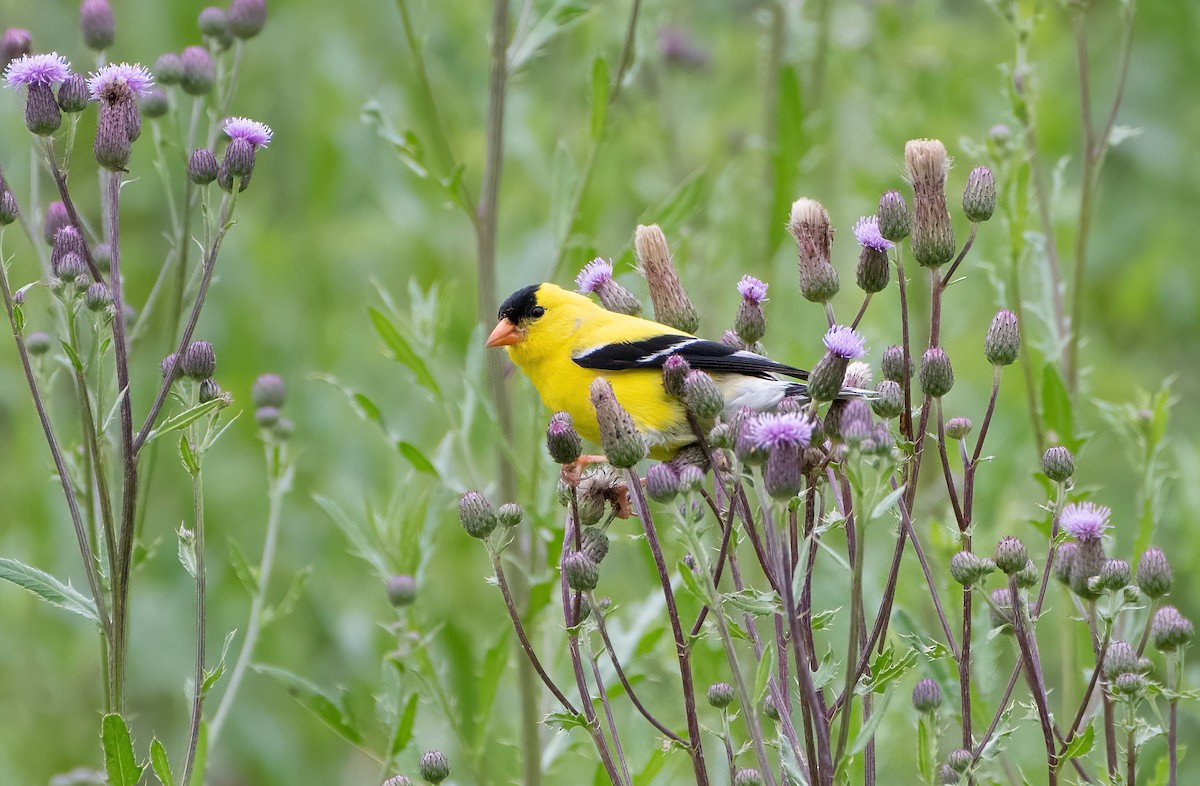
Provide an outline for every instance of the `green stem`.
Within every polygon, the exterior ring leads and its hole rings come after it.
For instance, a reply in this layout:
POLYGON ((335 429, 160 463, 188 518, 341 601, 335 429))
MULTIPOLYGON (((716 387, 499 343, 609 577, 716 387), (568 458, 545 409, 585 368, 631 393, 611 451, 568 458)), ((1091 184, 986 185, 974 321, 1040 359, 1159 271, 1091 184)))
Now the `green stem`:
POLYGON ((189 730, 189 740, 181 782, 182 786, 190 786, 203 715, 206 644, 206 586, 205 563, 205 528, 202 471, 197 470, 193 476, 193 506, 195 545, 196 624, 195 661, 192 706, 189 730))

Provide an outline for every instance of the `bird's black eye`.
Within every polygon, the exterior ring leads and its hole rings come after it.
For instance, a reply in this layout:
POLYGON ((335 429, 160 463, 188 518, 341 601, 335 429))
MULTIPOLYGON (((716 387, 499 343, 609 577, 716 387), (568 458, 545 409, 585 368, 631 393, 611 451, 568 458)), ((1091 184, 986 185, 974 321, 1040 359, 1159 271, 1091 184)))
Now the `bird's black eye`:
POLYGON ((533 318, 539 318, 544 315, 545 311, 544 307, 540 306, 535 306, 530 313, 533 318))

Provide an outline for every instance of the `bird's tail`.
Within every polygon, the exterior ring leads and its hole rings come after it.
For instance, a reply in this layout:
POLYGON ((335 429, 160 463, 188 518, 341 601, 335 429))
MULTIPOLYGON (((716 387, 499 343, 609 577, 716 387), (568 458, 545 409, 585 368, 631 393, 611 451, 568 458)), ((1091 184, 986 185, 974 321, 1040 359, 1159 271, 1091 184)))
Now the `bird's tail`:
MULTIPOLYGON (((838 400, 859 399, 874 400, 880 395, 874 390, 845 386, 841 390, 838 396, 838 400)), ((797 398, 809 401, 807 384, 802 382, 788 384, 785 390, 785 396, 797 398)))

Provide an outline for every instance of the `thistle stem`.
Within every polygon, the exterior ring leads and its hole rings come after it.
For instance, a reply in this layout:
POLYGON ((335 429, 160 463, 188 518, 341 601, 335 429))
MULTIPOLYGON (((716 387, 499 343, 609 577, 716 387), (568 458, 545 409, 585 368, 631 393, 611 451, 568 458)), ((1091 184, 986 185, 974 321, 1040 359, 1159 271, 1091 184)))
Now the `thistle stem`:
POLYGON ((195 545, 196 629, 194 680, 192 690, 192 705, 189 729, 189 740, 181 782, 182 786, 190 786, 203 715, 206 648, 206 582, 205 559, 205 527, 202 471, 197 470, 193 476, 193 508, 195 545))

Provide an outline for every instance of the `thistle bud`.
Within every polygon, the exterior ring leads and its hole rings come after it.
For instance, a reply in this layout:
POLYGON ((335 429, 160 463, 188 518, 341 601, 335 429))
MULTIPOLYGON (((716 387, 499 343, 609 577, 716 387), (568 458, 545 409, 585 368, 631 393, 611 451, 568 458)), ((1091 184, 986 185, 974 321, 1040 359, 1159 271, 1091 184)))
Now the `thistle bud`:
POLYGON ((932 713, 942 704, 942 691, 937 682, 929 678, 922 678, 916 684, 912 693, 912 703, 915 709, 923 713, 932 713))
POLYGON ((702 421, 711 420, 720 414, 724 405, 724 399, 711 376, 702 371, 694 370, 687 374, 684 380, 683 399, 686 409, 702 421))
POLYGON ((609 461, 615 467, 623 469, 633 467, 639 461, 646 457, 648 450, 644 436, 637 430, 633 420, 616 399, 610 383, 602 377, 598 377, 591 383, 590 390, 591 402, 596 411, 602 446, 609 461))
POLYGON ((56 276, 66 283, 75 282, 81 279, 87 279, 88 268, 82 257, 72 251, 64 255, 59 259, 54 272, 56 276))
POLYGON ((27 350, 31 355, 38 356, 45 355, 51 348, 53 341, 50 335, 44 332, 35 332, 28 335, 25 341, 27 350))
POLYGON ((93 249, 93 259, 100 270, 105 272, 109 271, 111 263, 111 247, 109 243, 97 243, 93 249))
POLYGON ((679 481, 677 475, 669 464, 655 464, 647 470, 645 477, 645 485, 647 494, 652 500, 662 503, 670 502, 679 493, 679 481))
POLYGON ((668 394, 678 399, 682 399, 684 395, 684 382, 691 369, 689 364, 682 356, 672 355, 666 359, 663 365, 663 386, 668 394))
POLYGON ((954 417, 947 421, 945 425, 945 430, 946 436, 952 439, 961 441, 969 435, 972 429, 972 422, 969 418, 963 417, 954 417))
POLYGON ((257 406, 254 413, 256 424, 261 428, 269 429, 275 426, 279 423, 281 416, 280 410, 275 406, 257 406))
MULTIPOLYGON (((733 786, 762 786, 764 782, 760 772, 756 769, 750 768, 744 768, 738 770, 735 774, 732 782, 733 786)), ((776 712, 775 719, 778 719, 778 712, 776 712)))
POLYGON ((811 302, 826 303, 836 294, 840 286, 837 272, 830 263, 831 256, 832 234, 828 213, 820 203, 810 199, 800 199, 792 204, 788 228, 797 242, 800 288, 803 296, 811 302))
POLYGON ((707 437, 710 445, 715 448, 734 449, 736 435, 733 429, 728 423, 718 422, 709 432, 707 437))
POLYGON ((207 49, 199 46, 192 46, 186 48, 181 54, 182 74, 180 78, 180 85, 184 91, 190 95, 196 96, 205 95, 211 91, 216 77, 214 64, 207 49))
POLYGON ((1143 675, 1135 673, 1124 673, 1119 675, 1112 684, 1113 693, 1120 696, 1131 698, 1139 697, 1144 695, 1148 686, 1147 680, 1143 675))
POLYGON ((1130 673, 1136 673, 1139 669, 1139 658, 1134 648, 1126 642, 1117 640, 1110 643, 1104 657, 1103 666, 1103 674, 1111 681, 1121 674, 1130 673))
POLYGON ((265 0, 231 0, 228 16, 229 28, 231 33, 238 38, 247 39, 256 36, 264 27, 267 13, 265 0))
POLYGON ((410 778, 403 775, 396 775, 391 777, 390 777, 383 782, 382 786, 414 786, 410 778))
POLYGON ((986 167, 980 166, 973 169, 969 174, 962 201, 964 215, 973 223, 986 222, 993 215, 997 201, 997 196, 995 180, 992 171, 986 167))
POLYGON ((884 352, 881 359, 881 373, 885 379, 897 383, 902 383, 911 378, 913 374, 911 359, 906 367, 903 349, 900 345, 890 345, 884 352))
POLYGON ((82 112, 88 106, 90 99, 90 93, 85 79, 78 74, 73 73, 58 87, 57 103, 62 111, 70 113, 82 112))
POLYGON ((173 379, 179 377, 178 361, 178 357, 177 353, 171 353, 164 358, 160 363, 160 372, 164 379, 173 379))
POLYGON ((207 403, 215 400, 221 397, 222 393, 220 386, 216 381, 210 378, 206 378, 200 382, 198 389, 198 398, 200 403, 207 403))
POLYGON ((844 406, 838 426, 841 439, 848 445, 852 447, 860 447, 864 441, 872 439, 874 435, 874 429, 869 406, 864 400, 855 399, 844 402, 844 406))
POLYGON ((881 195, 877 212, 878 227, 882 238, 892 242, 898 242, 908 237, 911 231, 912 219, 905 199, 898 191, 890 190, 881 195))
POLYGON ((108 0, 83 0, 80 9, 80 21, 82 36, 85 44, 88 48, 98 52, 103 51, 109 47, 115 39, 115 19, 108 0))
POLYGON ((768 284, 748 275, 742 277, 737 286, 739 293, 742 298, 734 322, 734 332, 746 345, 752 345, 762 339, 765 334, 765 316, 762 305, 767 299, 768 284))
POLYGON ((255 161, 255 147, 245 139, 235 138, 229 142, 224 155, 223 163, 230 176, 234 178, 248 178, 253 172, 255 161))
POLYGON ((823 339, 828 351, 811 371, 808 383, 808 394, 813 401, 831 401, 837 398, 841 392, 849 361, 864 355, 863 337, 850 327, 836 326, 828 330, 823 339))
POLYGON ((1173 581, 1173 571, 1163 551, 1157 547, 1151 547, 1143 553, 1138 563, 1136 577, 1138 588, 1149 598, 1156 599, 1165 595, 1170 591, 1173 581))
POLYGON ((24 116, 26 126, 30 132, 40 136, 48 136, 57 131, 61 124, 61 111, 51 86, 43 83, 32 83, 28 85, 24 116))
POLYGON ((17 28, 7 28, 0 39, 0 71, 4 70, 13 61, 31 53, 32 49, 31 35, 28 30, 17 28))
POLYGON ((960 782, 959 773, 947 762, 942 764, 938 770, 938 777, 942 786, 955 786, 960 782))
POLYGON ((4 190, 0 192, 0 226, 6 226, 14 222, 20 215, 19 207, 15 198, 11 192, 4 190))
POLYGON ((563 563, 563 570, 569 587, 574 590, 583 592, 592 590, 597 586, 599 574, 598 565, 589 557, 585 554, 580 552, 573 552, 566 557, 563 563))
POLYGON ((945 186, 950 161, 943 143, 937 140, 910 140, 905 147, 905 161, 908 179, 913 188, 915 208, 910 245, 914 257, 921 266, 936 267, 952 260, 956 248, 952 225, 946 202, 945 186))
POLYGON ((960 551, 951 558, 950 565, 950 572, 953 579, 963 586, 969 586, 977 583, 998 567, 991 559, 982 558, 972 552, 960 551))
POLYGON ((693 334, 699 327, 698 312, 686 293, 672 262, 666 238, 658 225, 644 226, 640 225, 636 229, 634 243, 639 268, 647 281, 656 320, 669 326, 693 334))
POLYGON ((709 704, 715 708, 723 709, 729 706, 734 700, 734 691, 732 687, 729 683, 721 682, 712 684, 708 689, 706 696, 709 704))
POLYGON ((214 374, 216 365, 216 356, 212 344, 207 341, 193 341, 183 353, 180 363, 180 370, 185 376, 195 379, 201 379, 210 377, 214 374))
POLYGON ((1104 562, 1098 575, 1100 588, 1107 590, 1119 590, 1130 584, 1131 578, 1131 570, 1128 562, 1121 559, 1109 559, 1104 562))
POLYGON ((1161 608, 1156 612, 1151 625, 1151 636, 1157 650, 1164 652, 1172 652, 1187 645, 1194 638, 1194 630, 1192 622, 1182 616, 1176 608, 1168 605, 1161 608))
POLYGON ((576 277, 577 291, 582 294, 596 293, 605 309, 613 312, 637 316, 641 314, 641 304, 637 297, 614 279, 612 261, 601 258, 597 258, 587 264, 576 277))
POLYGON ((1055 556, 1054 567, 1055 578, 1061 583, 1066 585, 1070 584, 1070 579, 1077 554, 1078 547, 1076 543, 1068 541, 1060 545, 1055 556))
POLYGON ((944 396, 952 389, 954 382, 953 370, 949 359, 945 352, 939 347, 934 347, 927 350, 923 357, 919 374, 921 388, 925 394, 934 398, 939 398, 944 396))
POLYGON ((693 464, 684 464, 676 468, 679 481, 679 491, 683 494, 693 494, 698 492, 702 489, 704 480, 704 472, 700 467, 693 464))
POLYGON ((169 110, 169 102, 166 93, 161 89, 157 87, 152 87, 140 98, 139 103, 141 112, 145 117, 152 118, 156 118, 164 116, 169 110))
POLYGON ((439 751, 433 750, 421 755, 418 765, 418 770, 422 778, 433 784, 439 784, 448 778, 451 770, 450 764, 446 756, 439 751))
POLYGON ((499 508, 497 512, 498 522, 501 526, 508 528, 514 527, 520 524, 524 516, 524 512, 520 505, 513 503, 506 503, 499 508))
POLYGON ((131 159, 132 149, 131 129, 128 121, 129 117, 125 108, 116 104, 101 106, 93 147, 94 157, 101 167, 110 171, 124 171, 131 159))
POLYGON ((761 706, 761 712, 763 716, 772 721, 780 721, 780 713, 772 695, 768 694, 763 700, 761 706))
POLYGON ((227 40, 230 36, 227 14, 224 9, 217 7, 206 7, 201 10, 197 19, 197 26, 202 35, 217 39, 218 41, 227 40))
POLYGON ((1013 363, 1018 357, 1020 349, 1020 337, 1019 324, 1016 315, 1007 310, 1001 310, 995 316, 985 336, 984 348, 985 356, 993 366, 1004 366, 1013 363))
POLYGON ((856 273, 856 283, 865 293, 876 293, 886 288, 890 277, 890 264, 887 251, 894 245, 882 236, 877 216, 867 216, 860 219, 853 228, 853 232, 861 247, 856 273))
POLYGON ((263 374, 258 377, 252 385, 251 394, 251 401, 257 406, 267 406, 282 407, 286 398, 286 387, 282 378, 275 374, 263 374))
POLYGON ((479 539, 486 538, 495 528, 498 522, 496 514, 490 502, 480 493, 476 491, 468 491, 461 496, 459 506, 460 520, 467 533, 472 537, 479 539))
POLYGON ((1048 479, 1057 483, 1064 482, 1074 475, 1075 467, 1074 458, 1069 450, 1062 446, 1053 446, 1046 450, 1042 459, 1042 471, 1048 479))
POLYGON ((599 527, 587 527, 581 531, 581 552, 589 558, 594 564, 599 565, 607 555, 610 544, 608 536, 599 527))
POLYGON ((411 605, 415 599, 417 592, 416 580, 410 575, 394 575, 388 581, 386 587, 386 593, 388 601, 392 606, 397 608, 411 605))
POLYGON ((565 412, 556 412, 551 418, 548 424, 546 434, 546 445, 551 458, 558 464, 569 464, 578 459, 582 452, 582 439, 574 427, 570 415, 565 412))
MULTIPOLYGON (((946 764, 956 773, 965 773, 973 761, 973 755, 971 751, 964 749, 958 749, 951 752, 947 757, 946 764)), ((956 779, 953 783, 957 783, 956 779)))
POLYGON ((1024 568, 1028 559, 1027 549, 1019 539, 1013 536, 1004 536, 997 544, 993 557, 996 566, 1006 574, 1011 575, 1016 573, 1024 568))
POLYGON ((991 602, 989 606, 989 620, 992 628, 999 628, 1006 625, 1012 626, 1015 620, 1012 594, 1008 588, 1001 588, 993 591, 990 596, 991 602))
POLYGON ((219 166, 215 156, 211 151, 205 148, 195 149, 190 155, 187 166, 187 175, 192 182, 198 185, 208 185, 216 179, 219 166))
POLYGON ((1019 571, 1013 575, 1018 587, 1022 589, 1029 589, 1037 585, 1040 579, 1040 575, 1036 566, 1032 560, 1027 560, 1025 566, 1019 571))
POLYGON ((164 53, 158 57, 152 70, 157 82, 164 85, 171 85, 178 84, 182 79, 184 71, 182 60, 178 54, 172 53, 164 53))

